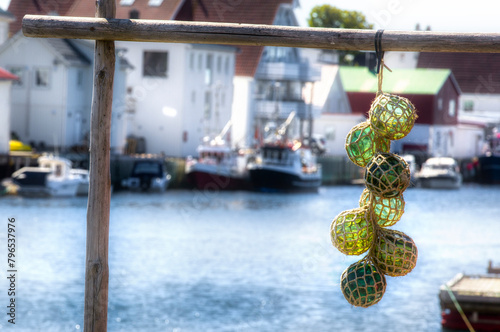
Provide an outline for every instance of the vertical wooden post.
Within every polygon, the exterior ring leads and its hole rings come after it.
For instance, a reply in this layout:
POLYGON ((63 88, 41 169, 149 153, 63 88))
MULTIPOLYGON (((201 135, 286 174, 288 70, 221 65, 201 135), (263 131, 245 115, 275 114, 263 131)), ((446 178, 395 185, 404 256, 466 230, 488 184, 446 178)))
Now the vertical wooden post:
MULTIPOLYGON (((86 254, 84 325, 84 331, 107 331, 108 283, 109 279, 108 256, 109 222, 111 191, 110 166, 110 138, 113 86, 115 62, 115 48, 114 41, 96 41, 95 46, 94 69, 94 79, 91 116, 90 143, 90 182, 87 213, 87 231, 86 254)), ((115 18, 116 7, 114 0, 97 0, 96 17, 109 18, 115 18)))

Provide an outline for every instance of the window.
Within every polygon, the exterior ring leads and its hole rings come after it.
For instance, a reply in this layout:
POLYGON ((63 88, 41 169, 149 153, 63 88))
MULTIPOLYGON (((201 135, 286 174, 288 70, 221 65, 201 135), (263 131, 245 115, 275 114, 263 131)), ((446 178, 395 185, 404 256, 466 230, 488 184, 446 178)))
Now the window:
POLYGON ((36 68, 34 71, 34 83, 35 87, 46 88, 48 88, 50 84, 50 69, 46 68, 36 68))
POLYGON ((221 73, 222 67, 222 58, 223 57, 219 56, 217 58, 217 73, 221 73))
POLYGON ((201 71, 203 67, 203 59, 202 54, 199 54, 198 57, 198 69, 201 73, 201 71))
POLYGON ((286 100, 302 100, 302 83, 298 81, 289 81, 288 84, 287 88, 286 100))
POLYGON ((226 96, 225 92, 221 92, 220 97, 220 106, 223 107, 226 105, 226 96))
POLYGON ((139 11, 135 9, 132 9, 129 13, 129 18, 132 19, 139 19, 140 15, 139 11))
POLYGON ((230 60, 228 55, 225 60, 224 69, 226 75, 230 74, 229 73, 229 62, 230 60))
POLYGON ((163 1, 164 0, 149 0, 148 5, 153 7, 157 7, 161 5, 163 1))
POLYGON ((21 67, 13 67, 8 70, 13 74, 19 77, 19 80, 17 81, 13 81, 12 84, 14 86, 20 87, 24 86, 24 69, 21 67))
POLYGON ((204 108, 204 118, 207 120, 211 119, 212 107, 212 96, 210 91, 206 91, 205 93, 204 108))
POLYGON ((83 84, 83 70, 78 70, 77 75, 77 86, 82 86, 83 84))
POLYGON ((195 66, 194 64, 195 60, 194 53, 190 53, 189 62, 189 66, 190 70, 194 70, 194 66, 195 66))
POLYGON ((207 57, 205 73, 205 84, 208 85, 212 84, 213 80, 213 56, 212 54, 208 54, 207 57))
POLYGON ((456 103, 454 99, 451 99, 449 102, 448 112, 449 116, 454 117, 456 114, 456 103))
POLYGON ((474 102, 471 100, 466 100, 468 101, 464 101, 464 103, 463 107, 464 111, 473 111, 474 109, 474 102))
POLYGON ((163 52, 145 51, 143 58, 143 76, 152 77, 167 77, 168 65, 168 52, 163 52))

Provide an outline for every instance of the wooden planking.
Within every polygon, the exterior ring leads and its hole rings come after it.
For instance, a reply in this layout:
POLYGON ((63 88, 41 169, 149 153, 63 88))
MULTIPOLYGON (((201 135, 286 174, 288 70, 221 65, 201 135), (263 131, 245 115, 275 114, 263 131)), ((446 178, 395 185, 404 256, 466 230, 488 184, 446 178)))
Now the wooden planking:
MULTIPOLYGON (((87 231, 86 254, 84 322, 84 331, 107 331, 108 295, 109 271, 108 262, 109 222, 111 191, 110 164, 110 149, 111 117, 115 60, 115 48, 114 41, 98 40, 95 45, 94 76, 91 116, 90 143, 90 181, 87 211, 87 231)), ((116 8, 114 0, 97 0, 96 15, 103 17, 115 17, 116 8)))
POLYGON ((451 287, 451 290, 456 293, 462 295, 472 295, 482 296, 497 297, 500 304, 500 277, 496 278, 492 277, 480 277, 465 277, 461 279, 451 287))
MULTIPOLYGON (((31 15, 26 15, 23 19, 23 33, 29 37, 137 41, 183 43, 194 43, 261 46, 269 45, 278 46, 348 50, 373 50, 376 30, 312 28, 243 24, 147 20, 89 18, 31 15)), ((382 45, 384 51, 447 52, 461 52, 500 53, 500 33, 458 33, 423 31, 387 31, 383 33, 382 45)))

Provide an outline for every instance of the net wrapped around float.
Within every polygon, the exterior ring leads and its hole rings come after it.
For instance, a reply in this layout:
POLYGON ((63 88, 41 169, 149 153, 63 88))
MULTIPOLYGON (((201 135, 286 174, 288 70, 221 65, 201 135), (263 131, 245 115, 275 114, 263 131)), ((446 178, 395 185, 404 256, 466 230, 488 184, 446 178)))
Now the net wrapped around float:
POLYGON ((342 294, 350 304, 360 307, 368 307, 379 302, 385 293, 387 282, 385 276, 405 276, 416 266, 418 251, 415 243, 409 236, 399 231, 388 229, 399 221, 404 213, 405 204, 403 193, 410 184, 410 169, 406 161, 396 154, 390 152, 390 141, 400 139, 408 135, 413 127, 417 117, 415 107, 407 98, 382 92, 383 52, 377 51, 378 63, 378 89, 376 97, 369 110, 367 121, 352 127, 346 138, 345 149, 350 160, 357 165, 364 168, 364 178, 365 188, 362 193, 357 207, 341 212, 333 219, 330 229, 331 243, 342 253, 348 255, 366 255, 351 265, 342 273, 340 282, 342 294))

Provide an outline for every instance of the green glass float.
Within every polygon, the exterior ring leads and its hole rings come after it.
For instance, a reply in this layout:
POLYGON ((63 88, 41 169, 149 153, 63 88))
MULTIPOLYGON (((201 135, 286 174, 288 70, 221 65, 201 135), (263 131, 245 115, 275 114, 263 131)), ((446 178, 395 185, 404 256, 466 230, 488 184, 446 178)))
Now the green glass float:
POLYGON ((368 205, 372 212, 375 218, 377 225, 381 227, 387 227, 392 226, 398 222, 401 218, 404 212, 405 202, 402 194, 394 197, 387 198, 371 194, 369 190, 365 188, 362 193, 360 200, 360 207, 368 205))
POLYGON ((391 140, 397 140, 406 136, 412 129, 417 117, 415 108, 411 102, 407 98, 387 93, 380 93, 373 102, 369 111, 369 120, 373 129, 381 136, 391 140))
MULTIPOLYGON (((418 253, 416 246, 412 239, 402 232, 386 229, 398 222, 404 213, 405 204, 403 193, 410 184, 410 171, 408 163, 398 155, 389 152, 391 141, 406 137, 413 127, 417 117, 415 108, 409 100, 403 97, 382 92, 383 53, 377 52, 380 69, 378 73, 378 88, 377 95, 369 111, 369 119, 353 127, 346 137, 345 148, 349 159, 358 166, 365 167, 364 180, 366 187, 360 196, 358 208, 341 212, 332 222, 330 229, 330 236, 333 244, 341 253, 349 255, 357 255, 368 252, 363 259, 349 266, 341 275, 341 291, 348 302, 357 307, 368 307, 380 301, 386 289, 386 276, 403 276, 412 271, 416 264, 418 253)), ((380 39, 381 33, 377 32, 376 41, 380 39)))
POLYGON ((341 252, 347 255, 359 255, 369 250, 373 244, 374 230, 368 209, 366 208, 355 208, 355 209, 344 211, 337 215, 332 222, 330 229, 331 240, 334 246, 341 252))
POLYGON ((403 276, 411 272, 416 265, 418 255, 418 251, 415 243, 410 237, 403 233, 398 231, 387 229, 379 229, 377 238, 371 254, 373 261, 377 266, 381 272, 389 276, 403 276))
POLYGON ((390 140, 389 140, 378 135, 371 127, 369 122, 365 121, 353 127, 348 134, 346 138, 345 147, 348 156, 352 162, 361 167, 365 167, 366 165, 378 151, 385 152, 389 152, 390 148, 390 140))
POLYGON ((366 166, 364 177, 366 186, 373 194, 387 198, 398 196, 410 185, 410 173, 409 166, 405 160, 397 155, 392 153, 377 153, 366 166))
POLYGON ((341 275, 341 289, 344 296, 349 303, 358 307, 368 307, 375 304, 381 300, 385 292, 387 283, 384 275, 380 272, 376 266, 365 258, 349 266, 341 275))

